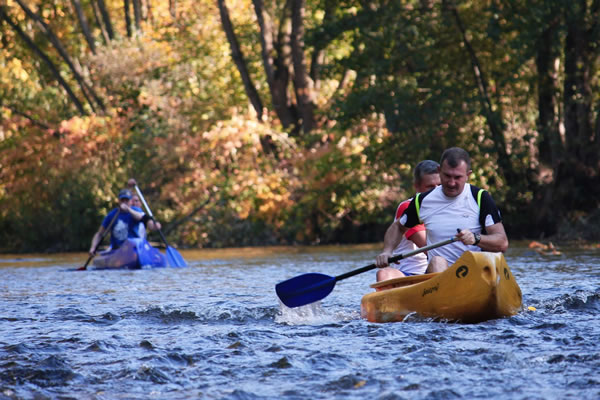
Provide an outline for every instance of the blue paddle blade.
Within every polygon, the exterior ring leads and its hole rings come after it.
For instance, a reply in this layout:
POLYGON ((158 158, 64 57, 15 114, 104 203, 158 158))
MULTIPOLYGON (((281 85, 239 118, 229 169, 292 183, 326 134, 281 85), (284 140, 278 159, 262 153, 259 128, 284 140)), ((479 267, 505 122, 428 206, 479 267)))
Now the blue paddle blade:
POLYGON ((327 275, 316 273, 307 273, 276 284, 276 292, 283 304, 290 308, 297 307, 309 304, 325 298, 333 289, 336 282, 335 278, 327 275))
POLYGON ((186 261, 183 258, 179 252, 174 248, 169 246, 166 251, 167 255, 167 259, 170 266, 173 267, 186 267, 187 265, 186 261))

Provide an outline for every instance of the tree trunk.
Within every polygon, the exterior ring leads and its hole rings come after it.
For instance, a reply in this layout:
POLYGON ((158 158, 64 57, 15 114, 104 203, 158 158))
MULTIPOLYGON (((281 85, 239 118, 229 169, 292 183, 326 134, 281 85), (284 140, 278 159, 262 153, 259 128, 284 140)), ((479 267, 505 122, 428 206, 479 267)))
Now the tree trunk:
POLYGON ((103 19, 104 23, 109 39, 112 40, 114 39, 114 33, 111 20, 110 15, 107 10, 104 0, 97 0, 97 4, 103 19))
POLYGON ((246 93, 257 114, 257 119, 261 122, 263 110, 262 102, 248 71, 244 57, 234 32, 227 7, 224 0, 217 0, 221 18, 222 25, 231 48, 232 58, 237 67, 242 79, 246 93))
POLYGON ((558 172, 564 150, 560 134, 560 123, 558 107, 558 99, 559 87, 557 65, 560 59, 557 28, 559 20, 555 19, 549 23, 549 27, 545 28, 536 43, 537 54, 535 59, 537 68, 538 116, 537 124, 539 137, 537 146, 539 163, 538 170, 538 188, 535 192, 535 198, 531 212, 534 219, 534 226, 537 231, 552 234, 557 231, 558 215, 555 211, 556 207, 554 178, 558 172))
POLYGON ((90 28, 80 2, 80 0, 71 0, 74 8, 84 36, 93 54, 96 54, 95 42, 91 34, 90 28))
POLYGON ((504 125, 501 113, 500 111, 494 111, 488 89, 488 83, 476 53, 471 44, 468 38, 465 27, 455 6, 449 2, 443 1, 453 16, 457 27, 460 33, 463 44, 469 56, 471 62, 471 66, 475 81, 479 94, 480 103, 490 131, 493 144, 498 156, 498 162, 503 174, 508 181, 515 176, 507 152, 504 134, 504 125))
POLYGON ((124 9, 124 13, 127 36, 127 37, 131 38, 132 36, 131 22, 130 11, 130 4, 129 0, 124 0, 124 5, 123 3, 124 9))
POLYGON ((102 21, 101 17, 101 13, 99 8, 97 2, 93 1, 91 2, 94 16, 96 23, 101 31, 103 39, 104 39, 104 43, 107 44, 110 42, 110 38, 108 34, 108 32, 102 21))
POLYGON ((169 11, 172 17, 175 19, 177 14, 177 0, 169 0, 169 11))
POLYGON ((253 0, 253 3, 257 20, 260 30, 261 52, 267 82, 271 87, 274 81, 273 55, 274 51, 273 46, 273 30, 272 21, 269 15, 264 8, 262 0, 253 0))
POLYGON ((321 48, 315 48, 312 55, 310 67, 310 77, 314 83, 315 90, 318 90, 320 87, 320 69, 321 65, 325 62, 325 50, 321 48))
POLYGON ((315 94, 312 80, 308 75, 306 64, 306 58, 304 52, 304 26, 305 0, 292 0, 291 4, 292 10, 292 30, 291 39, 292 55, 294 70, 294 83, 298 107, 301 119, 302 130, 306 133, 309 132, 315 128, 315 118, 314 114, 315 106, 315 94))
POLYGON ((88 92, 104 112, 105 109, 104 104, 92 88, 87 85, 79 72, 71 60, 70 57, 60 41, 50 28, 38 15, 33 13, 23 2, 23 0, 15 0, 21 7, 29 17, 37 23, 63 59, 65 61, 72 72, 91 108, 95 110, 94 104, 89 97, 88 92))
POLYGON ((37 55, 46 63, 54 76, 62 87, 63 87, 81 115, 85 115, 87 114, 84 109, 83 106, 67 82, 63 79, 54 63, 50 59, 34 42, 17 24, 12 21, 6 12, 5 6, 0 6, 0 19, 4 19, 12 28, 37 55))
POLYGON ((597 134, 598 129, 594 129, 593 95, 591 85, 597 71, 597 57, 596 50, 598 46, 597 30, 599 15, 597 5, 588 10, 586 0, 577 0, 567 5, 565 13, 567 34, 565 42, 564 111, 566 150, 555 172, 556 197, 563 200, 559 203, 567 213, 572 210, 589 211, 596 208, 596 204, 600 201, 600 138, 597 134))
POLYGON ((141 30, 141 7, 140 0, 132 0, 133 4, 134 16, 134 20, 136 32, 141 30))
MULTIPOLYGON (((330 40, 327 30, 325 28, 322 35, 317 37, 317 39, 314 45, 310 68, 310 76, 314 83, 314 86, 317 91, 320 86, 320 68, 325 59, 325 49, 330 40)), ((323 21, 322 25, 326 26, 332 22, 334 13, 335 13, 336 1, 332 0, 326 0, 325 5, 323 21)))
POLYGON ((593 63, 590 39, 586 30, 586 0, 577 0, 572 2, 567 13, 567 34, 565 44, 565 70, 564 93, 564 110, 566 134, 566 147, 567 151, 577 163, 589 164, 597 155, 590 154, 590 150, 594 149, 593 137, 594 137, 592 113, 592 98, 591 81, 593 77, 592 68, 593 63))
POLYGON ((555 24, 566 27, 566 35, 564 46, 564 74, 562 106, 564 111, 564 140, 561 136, 555 113, 556 106, 551 98, 557 96, 557 81, 554 76, 554 61, 558 56, 556 48, 559 41, 551 36, 555 34, 548 29, 540 40, 536 62, 538 66, 539 82, 539 129, 542 140, 539 147, 541 160, 552 162, 552 181, 541 187, 537 194, 534 214, 537 222, 545 233, 552 234, 558 230, 560 221, 568 221, 579 212, 589 212, 595 209, 600 201, 600 158, 599 137, 594 126, 593 94, 591 88, 597 69, 595 49, 599 43, 595 35, 598 18, 598 1, 594 2, 595 6, 588 10, 586 0, 576 0, 565 5, 561 13, 553 13, 565 19, 555 24), (550 160, 543 156, 543 152, 550 152, 550 160))
MULTIPOLYGON (((262 0, 253 0, 256 15, 260 30, 261 51, 266 78, 269 88, 273 107, 283 127, 286 128, 297 123, 294 111, 288 96, 289 72, 289 58, 286 66, 286 57, 281 51, 282 47, 278 40, 274 46, 274 32, 272 19, 269 14, 265 9, 262 0)), ((287 18, 284 17, 282 24, 286 23, 287 18)))
POLYGON ((274 61, 275 71, 274 91, 276 92, 275 98, 283 100, 285 99, 285 103, 287 110, 285 117, 289 122, 288 126, 294 126, 292 134, 297 134, 300 129, 298 110, 294 97, 290 91, 289 84, 290 80, 293 75, 293 69, 291 43, 292 26, 290 16, 288 13, 289 7, 285 7, 285 15, 282 16, 274 45, 276 57, 274 61))
POLYGON ((556 63, 560 62, 557 40, 558 39, 557 24, 558 21, 553 21, 548 28, 543 31, 536 45, 537 50, 536 57, 536 62, 538 77, 538 126, 539 138, 538 142, 539 158, 540 162, 552 168, 556 166, 563 150, 560 134, 559 127, 557 96, 559 92, 558 81, 558 74, 556 63))

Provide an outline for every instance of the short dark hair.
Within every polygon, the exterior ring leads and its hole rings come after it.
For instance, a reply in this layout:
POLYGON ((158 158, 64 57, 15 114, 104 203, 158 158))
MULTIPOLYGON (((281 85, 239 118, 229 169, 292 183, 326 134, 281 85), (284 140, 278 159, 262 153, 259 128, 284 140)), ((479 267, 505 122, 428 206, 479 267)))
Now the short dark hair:
POLYGON ((438 163, 432 160, 423 160, 417 164, 414 170, 414 180, 416 184, 420 183, 425 175, 429 175, 431 174, 438 173, 438 169, 439 165, 438 163))
POLYGON ((471 170, 471 160, 468 152, 461 148, 457 147, 453 147, 445 150, 442 155, 440 162, 440 166, 446 161, 450 167, 454 168, 457 167, 460 161, 464 161, 467 165, 467 171, 471 170))

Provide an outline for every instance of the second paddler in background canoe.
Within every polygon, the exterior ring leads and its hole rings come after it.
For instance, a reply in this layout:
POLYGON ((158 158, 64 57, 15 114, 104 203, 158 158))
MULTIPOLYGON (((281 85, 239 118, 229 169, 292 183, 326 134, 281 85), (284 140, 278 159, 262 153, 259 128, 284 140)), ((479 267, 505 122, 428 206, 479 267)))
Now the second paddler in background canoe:
MULTIPOLYGON (((166 251, 168 263, 171 267, 186 267, 187 263, 178 251, 174 248, 170 246, 160 228, 159 225, 154 225, 162 240, 166 247, 166 251)), ((140 200, 149 216, 151 221, 155 222, 153 214, 140 189, 133 178, 129 180, 128 184, 133 186, 140 200)))
MULTIPOLYGON (((456 236, 457 241, 447 246, 439 247, 428 252, 429 263, 427 273, 443 271, 455 262, 466 250, 473 251, 505 252, 509 244, 502 221, 501 214, 489 192, 466 183, 471 172, 471 160, 469 155, 463 148, 453 147, 444 151, 441 158, 439 170, 441 185, 425 193, 416 194, 403 214, 389 229, 392 241, 397 240, 409 229, 421 223, 425 225, 428 245, 444 238, 456 236), (460 231, 457 235, 457 227, 460 231)), ((375 259, 379 268, 387 267, 387 258, 382 254, 375 259)))
MULTIPOLYGON (((384 245, 383 252, 376 258, 381 259, 381 264, 387 264, 389 258, 395 255, 416 250, 418 248, 426 246, 427 243, 424 225, 420 224, 408 230, 402 236, 394 235, 394 229, 393 224, 388 229, 384 237, 384 245)), ((428 262, 426 253, 422 253, 412 257, 404 258, 394 265, 379 269, 377 272, 377 282, 406 276, 410 276, 424 274, 426 270, 428 262)), ((415 190, 419 193, 426 192, 433 189, 440 184, 439 171, 439 165, 436 161, 428 160, 423 160, 416 165, 413 175, 414 179, 413 183, 415 190)), ((400 218, 410 203, 412 198, 400 203, 396 211, 394 219, 394 223, 400 218)))
MULTIPOLYGON (((138 236, 142 238, 147 238, 147 234, 148 230, 158 230, 162 228, 161 223, 151 218, 149 218, 146 223, 140 221, 137 230, 138 236)), ((128 188, 132 191, 131 206, 136 210, 143 212, 143 207, 142 203, 138 194, 133 192, 138 183, 132 178, 128 180, 128 188)))

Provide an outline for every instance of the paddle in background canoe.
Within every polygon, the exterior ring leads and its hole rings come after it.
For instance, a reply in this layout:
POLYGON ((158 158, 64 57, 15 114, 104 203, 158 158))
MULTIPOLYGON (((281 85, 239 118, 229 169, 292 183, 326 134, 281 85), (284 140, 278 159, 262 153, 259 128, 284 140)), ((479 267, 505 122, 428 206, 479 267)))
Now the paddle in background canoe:
MULTIPOLYGON (((162 240, 166 247, 167 259, 168 262, 171 267, 184 267, 188 266, 186 262, 178 251, 174 248, 169 245, 165 237, 160 229, 158 229, 159 234, 162 240)), ((152 212, 147 203, 139 188, 136 183, 135 187, 136 193, 137 193, 149 216, 154 219, 152 212)))
MULTIPOLYGON (((376 264, 371 264, 359 269, 334 277, 318 273, 309 273, 298 276, 276 284, 276 291, 277 295, 284 305, 291 308, 306 305, 320 300, 326 297, 333 289, 337 281, 377 268, 376 264)), ((390 263, 436 248, 452 243, 457 239, 453 237, 447 240, 423 247, 410 252, 389 258, 390 263)))
POLYGON ((86 270, 90 262, 96 254, 97 249, 101 245, 103 240, 111 230, 114 224, 120 213, 120 210, 118 210, 113 217, 108 226, 104 231, 101 236, 97 246, 96 247, 93 251, 93 254, 90 255, 85 264, 81 267, 76 270, 82 270, 86 270))

